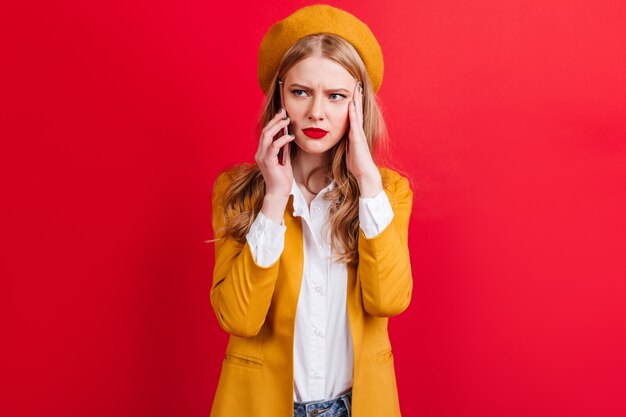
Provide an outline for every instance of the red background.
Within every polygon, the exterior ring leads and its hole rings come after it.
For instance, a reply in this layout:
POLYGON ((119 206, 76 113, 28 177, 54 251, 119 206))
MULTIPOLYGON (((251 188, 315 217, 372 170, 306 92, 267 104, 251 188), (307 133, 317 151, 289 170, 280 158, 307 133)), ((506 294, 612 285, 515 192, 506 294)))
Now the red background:
MULTIPOLYGON (((309 2, 175 2, 126 0, 106 2, 3 2, 0 14, 2 77, 0 122, 2 185, 2 250, 0 300, 0 415, 11 416, 208 416, 227 340, 209 304, 213 255, 210 207, 211 187, 218 172, 234 162, 253 161, 257 140, 252 131, 263 98, 256 79, 256 50, 268 26, 309 2)), ((354 1, 332 2, 368 22, 383 48, 386 69, 380 94, 398 161, 414 178, 414 208, 409 231, 414 274, 413 301, 407 312, 389 321, 401 402, 404 416, 604 416, 626 416, 626 282, 626 7, 623 1, 354 1)))

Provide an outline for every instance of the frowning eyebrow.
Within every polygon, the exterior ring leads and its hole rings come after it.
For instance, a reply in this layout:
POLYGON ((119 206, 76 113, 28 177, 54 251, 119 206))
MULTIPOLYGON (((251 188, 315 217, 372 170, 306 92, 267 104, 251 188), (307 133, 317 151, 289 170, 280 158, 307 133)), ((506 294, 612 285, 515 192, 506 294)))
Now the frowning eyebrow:
MULTIPOLYGON (((325 90, 326 93, 336 91, 344 91, 349 94, 350 93, 352 93, 350 91, 344 88, 332 88, 334 89, 329 89, 325 90)), ((311 88, 307 86, 299 84, 290 84, 288 88, 292 88, 297 87, 309 90, 311 90, 311 88)))

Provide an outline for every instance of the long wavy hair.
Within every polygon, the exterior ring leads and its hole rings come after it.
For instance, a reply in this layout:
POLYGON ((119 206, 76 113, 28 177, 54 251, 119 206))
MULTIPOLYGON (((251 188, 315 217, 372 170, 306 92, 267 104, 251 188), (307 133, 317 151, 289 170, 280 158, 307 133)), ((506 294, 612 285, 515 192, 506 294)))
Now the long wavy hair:
MULTIPOLYGON (((287 72, 298 62, 310 56, 319 55, 331 59, 343 66, 356 79, 363 83, 363 119, 365 136, 376 166, 389 165, 387 157, 389 140, 386 126, 366 68, 358 53, 350 43, 337 35, 326 33, 304 36, 286 51, 279 64, 257 122, 256 130, 258 137, 264 127, 274 116, 280 107, 280 99, 277 81, 284 78, 287 72)), ((306 177, 305 186, 310 193, 317 194, 321 190, 312 190, 309 185, 310 179, 315 172, 322 171, 327 185, 334 179, 336 186, 324 195, 324 199, 331 201, 329 216, 329 228, 326 228, 326 239, 330 242, 333 262, 342 263, 358 263, 359 208, 359 189, 356 177, 349 172, 346 163, 346 154, 348 142, 348 129, 341 140, 330 150, 329 165, 317 167, 306 177)), ((225 227, 214 233, 221 238, 232 238, 244 245, 250 227, 262 207, 265 190, 264 179, 256 163, 244 163, 228 168, 233 178, 223 196, 223 214, 225 227)), ((290 147, 290 155, 292 162, 296 159, 298 148, 294 141, 290 147)))

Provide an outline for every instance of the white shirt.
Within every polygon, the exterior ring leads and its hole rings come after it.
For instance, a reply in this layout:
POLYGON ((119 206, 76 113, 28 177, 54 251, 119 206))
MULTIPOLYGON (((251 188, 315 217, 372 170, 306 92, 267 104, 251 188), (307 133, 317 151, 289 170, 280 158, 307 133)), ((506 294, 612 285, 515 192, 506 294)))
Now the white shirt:
MULTIPOLYGON (((334 399, 352 387, 353 359, 353 347, 346 306, 347 288, 347 267, 345 263, 335 263, 330 260, 330 243, 324 240, 331 202, 323 199, 324 194, 335 186, 334 180, 312 200, 310 213, 303 194, 294 179, 291 193, 294 197, 294 216, 302 217, 303 225, 304 266, 301 289, 297 307, 294 340, 294 402, 334 399)), ((284 248, 284 239, 286 228, 283 220, 280 225, 259 212, 246 237, 256 263, 261 266, 268 267, 278 260, 284 248)), ((373 238, 383 231, 393 218, 393 210, 386 194, 383 189, 377 196, 369 198, 359 198, 359 226, 367 238, 373 238)))

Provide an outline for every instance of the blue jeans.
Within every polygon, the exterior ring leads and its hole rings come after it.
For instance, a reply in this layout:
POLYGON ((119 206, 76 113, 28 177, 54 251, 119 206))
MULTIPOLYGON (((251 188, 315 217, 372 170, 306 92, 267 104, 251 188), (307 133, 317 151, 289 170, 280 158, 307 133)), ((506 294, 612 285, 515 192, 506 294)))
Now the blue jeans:
POLYGON ((352 391, 350 390, 335 399, 329 400, 302 402, 294 402, 294 417, 351 417, 351 405, 352 391))

